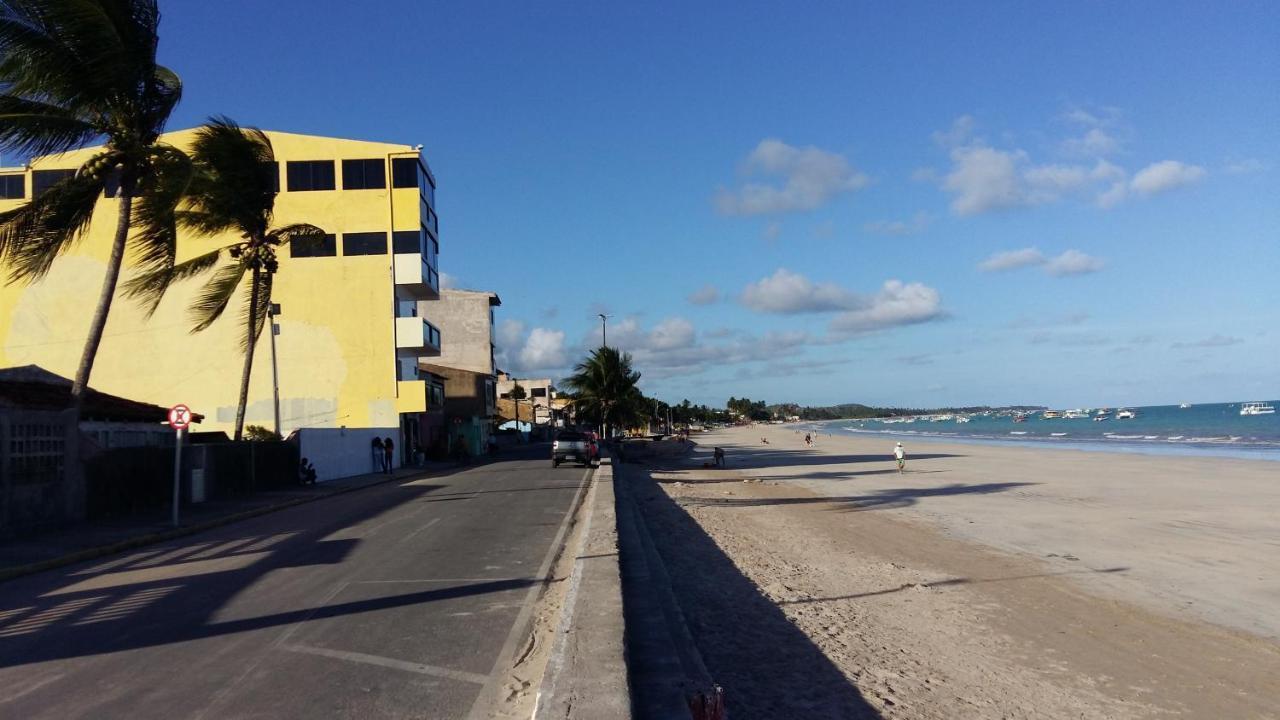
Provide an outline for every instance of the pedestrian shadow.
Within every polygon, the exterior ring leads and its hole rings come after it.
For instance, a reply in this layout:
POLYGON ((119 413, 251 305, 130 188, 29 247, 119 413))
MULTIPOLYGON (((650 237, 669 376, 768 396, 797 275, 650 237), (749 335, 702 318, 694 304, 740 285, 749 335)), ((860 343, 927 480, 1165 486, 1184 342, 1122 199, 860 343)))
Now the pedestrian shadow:
MULTIPOLYGON (((671 500, 645 468, 620 466, 616 471, 625 494, 634 499, 667 570, 673 591, 694 642, 713 681, 724 688, 727 714, 737 720, 766 720, 815 717, 876 719, 881 717, 844 672, 745 575, 685 509, 671 500)), ((635 666, 641 657, 628 659, 631 673, 650 672, 649 668, 635 666)))

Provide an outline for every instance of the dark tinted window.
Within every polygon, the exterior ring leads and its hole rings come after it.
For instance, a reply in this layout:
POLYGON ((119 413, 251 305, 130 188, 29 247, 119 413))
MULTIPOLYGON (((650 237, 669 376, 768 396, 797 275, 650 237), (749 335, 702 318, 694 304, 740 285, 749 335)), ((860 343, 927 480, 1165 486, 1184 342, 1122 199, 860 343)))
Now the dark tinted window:
POLYGON ((397 231, 393 233, 393 251, 396 253, 412 253, 421 254, 422 250, 421 236, 419 231, 397 231))
POLYGON ((20 199, 25 198, 25 174, 8 175, 0 176, 0 198, 7 199, 20 199))
POLYGON ((536 388, 531 388, 530 393, 532 397, 546 397, 547 393, 547 389, 544 387, 540 387, 536 388))
POLYGON ((364 232, 362 233, 343 233, 343 254, 348 256, 355 255, 366 255, 387 254, 387 237, 385 232, 364 232))
POLYGON ((74 170, 37 170, 32 172, 32 192, 33 198, 38 197, 54 185, 64 179, 73 176, 75 172, 74 170))
POLYGON ((289 191, 312 191, 331 190, 335 189, 335 174, 334 163, 331 159, 322 161, 293 161, 287 162, 287 186, 289 191))
POLYGON ((377 159, 342 160, 343 178, 343 190, 366 189, 382 189, 386 187, 385 178, 385 166, 383 160, 377 159))
POLYGON ((319 237, 300 238, 293 241, 289 244, 291 257, 329 257, 336 256, 336 236, 332 234, 327 234, 319 237))
POLYGON ((398 188, 415 188, 419 187, 418 171, 419 165, 416 158, 393 158, 392 163, 393 187, 398 188))

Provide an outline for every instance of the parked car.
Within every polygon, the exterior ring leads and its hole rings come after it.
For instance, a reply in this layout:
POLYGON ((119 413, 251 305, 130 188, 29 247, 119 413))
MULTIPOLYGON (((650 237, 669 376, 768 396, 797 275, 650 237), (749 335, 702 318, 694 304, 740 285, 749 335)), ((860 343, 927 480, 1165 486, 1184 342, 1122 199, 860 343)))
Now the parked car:
POLYGON ((592 457, 591 443, 585 434, 576 431, 562 430, 555 436, 552 446, 552 457, 553 467, 557 467, 563 462, 573 461, 585 466, 590 465, 592 457))

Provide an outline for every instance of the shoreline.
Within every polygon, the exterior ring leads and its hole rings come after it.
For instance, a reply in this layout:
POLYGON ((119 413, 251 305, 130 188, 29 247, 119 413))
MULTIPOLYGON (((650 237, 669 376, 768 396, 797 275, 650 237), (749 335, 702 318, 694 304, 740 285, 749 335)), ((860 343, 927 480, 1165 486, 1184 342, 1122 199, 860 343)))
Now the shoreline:
POLYGON ((850 431, 836 424, 857 422, 853 420, 828 420, 824 421, 808 421, 767 426, 781 428, 800 428, 802 432, 811 429, 836 436, 837 428, 842 436, 883 437, 893 439, 1006 447, 1123 454, 1132 454, 1159 457, 1201 457, 1273 462, 1280 462, 1280 447, 1267 445, 1180 441, 1164 439, 1142 440, 1126 437, 1113 440, 1065 438, 1038 436, 1000 437, 926 431, 858 428, 850 431))
POLYGON ((1280 638, 1280 598, 1274 585, 1273 558, 1280 536, 1271 508, 1280 507, 1280 483, 1275 483, 1275 463, 1264 460, 1086 451, 1068 449, 903 439, 908 455, 907 472, 898 474, 890 456, 895 438, 846 434, 822 435, 814 448, 803 447, 803 430, 792 424, 729 428, 698 436, 702 444, 728 448, 728 468, 743 477, 798 485, 818 495, 927 522, 949 537, 1034 559, 1050 570, 1123 567, 1125 572, 1094 574, 1077 579, 1087 590, 1138 603, 1174 618, 1204 621, 1271 639, 1280 638), (760 445, 760 436, 770 437, 770 445, 760 445))

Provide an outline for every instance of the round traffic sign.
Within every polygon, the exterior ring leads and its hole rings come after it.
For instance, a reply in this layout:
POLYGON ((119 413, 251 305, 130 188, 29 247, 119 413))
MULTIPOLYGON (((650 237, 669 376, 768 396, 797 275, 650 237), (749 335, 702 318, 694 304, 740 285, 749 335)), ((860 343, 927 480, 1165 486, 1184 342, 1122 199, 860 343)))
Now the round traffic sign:
POLYGON ((183 404, 179 404, 170 408, 168 415, 168 423, 176 430, 181 430, 186 428, 192 423, 192 413, 189 407, 183 404))

